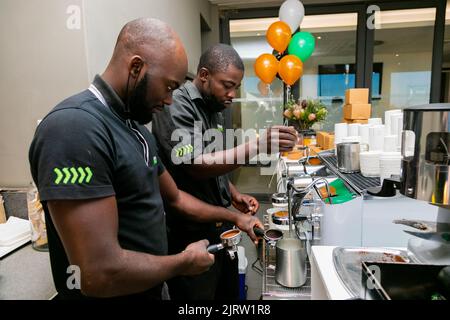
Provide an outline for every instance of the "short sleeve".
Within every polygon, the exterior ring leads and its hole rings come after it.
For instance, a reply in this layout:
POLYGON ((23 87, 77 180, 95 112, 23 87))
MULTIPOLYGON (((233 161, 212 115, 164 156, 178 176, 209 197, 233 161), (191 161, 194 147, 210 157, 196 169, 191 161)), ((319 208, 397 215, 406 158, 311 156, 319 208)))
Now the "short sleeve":
POLYGON ((158 172, 158 176, 160 176, 163 172, 164 174, 165 168, 165 167, 162 161, 161 160, 158 155, 156 155, 158 162, 158 167, 157 165, 158 172))
POLYGON ((33 178, 38 188, 42 201, 53 200, 69 200, 99 198, 114 195, 113 181, 114 163, 114 153, 111 139, 105 126, 101 120, 85 110, 73 108, 68 108, 55 111, 49 114, 38 127, 29 151, 29 159, 33 178))
POLYGON ((165 167, 159 156, 160 151, 156 142, 154 135, 151 133, 145 128, 146 129, 141 131, 145 132, 145 138, 148 142, 152 159, 153 163, 157 165, 157 169, 158 175, 159 176, 165 171, 165 167))
POLYGON ((158 141, 160 146, 160 150, 166 158, 170 159, 172 164, 190 163, 201 154, 202 148, 202 125, 200 121, 196 121, 195 115, 190 103, 186 97, 179 95, 174 95, 172 105, 167 107, 155 117, 152 130, 158 141))

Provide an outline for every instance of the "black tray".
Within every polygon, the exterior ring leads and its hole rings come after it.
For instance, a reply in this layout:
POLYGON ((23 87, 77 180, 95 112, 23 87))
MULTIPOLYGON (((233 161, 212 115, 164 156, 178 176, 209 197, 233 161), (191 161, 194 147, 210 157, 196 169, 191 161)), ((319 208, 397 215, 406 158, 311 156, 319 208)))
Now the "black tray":
POLYGON ((450 300, 450 290, 448 286, 448 282, 438 277, 439 272, 446 266, 442 265, 408 264, 390 263, 362 262, 362 283, 365 294, 365 299, 370 300, 450 300))
POLYGON ((380 177, 366 177, 359 173, 343 173, 338 170, 337 165, 337 158, 334 153, 334 150, 331 151, 327 150, 328 151, 323 151, 318 154, 319 159, 325 164, 327 168, 339 177, 357 193, 363 196, 367 190, 373 188, 381 186, 380 177))

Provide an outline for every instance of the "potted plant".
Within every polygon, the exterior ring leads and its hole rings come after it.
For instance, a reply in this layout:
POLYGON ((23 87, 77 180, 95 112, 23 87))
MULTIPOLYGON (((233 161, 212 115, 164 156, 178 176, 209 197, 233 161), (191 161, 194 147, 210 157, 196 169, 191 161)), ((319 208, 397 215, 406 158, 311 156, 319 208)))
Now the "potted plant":
POLYGON ((309 100, 296 101, 290 100, 286 103, 283 114, 286 119, 288 119, 290 125, 294 126, 300 133, 311 130, 311 127, 316 123, 321 121, 325 119, 328 113, 326 106, 318 100, 307 99, 309 100))

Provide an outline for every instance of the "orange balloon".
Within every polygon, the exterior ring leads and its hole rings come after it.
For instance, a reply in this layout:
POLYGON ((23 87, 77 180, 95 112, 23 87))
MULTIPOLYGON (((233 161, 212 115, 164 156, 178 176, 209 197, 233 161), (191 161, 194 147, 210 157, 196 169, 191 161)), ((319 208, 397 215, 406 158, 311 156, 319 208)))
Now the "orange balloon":
POLYGON ((291 55, 286 55, 280 60, 279 65, 279 70, 278 72, 282 80, 288 85, 293 85, 303 74, 303 64, 301 60, 297 56, 291 55))
POLYGON ((281 53, 285 51, 289 44, 291 39, 291 30, 288 24, 281 21, 277 21, 270 25, 267 32, 266 37, 270 45, 276 50, 281 53))
POLYGON ((259 56, 256 60, 254 66, 255 73, 264 83, 269 84, 273 81, 278 71, 278 66, 279 62, 273 55, 265 53, 259 56))

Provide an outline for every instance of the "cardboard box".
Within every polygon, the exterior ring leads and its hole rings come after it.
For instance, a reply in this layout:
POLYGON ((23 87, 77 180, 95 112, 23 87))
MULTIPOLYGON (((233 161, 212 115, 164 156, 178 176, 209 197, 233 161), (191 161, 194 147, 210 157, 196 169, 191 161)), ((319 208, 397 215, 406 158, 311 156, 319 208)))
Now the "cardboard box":
POLYGON ((324 150, 334 149, 334 146, 335 136, 331 134, 329 134, 325 136, 324 142, 324 146, 321 148, 324 150))
POLYGON ((312 165, 320 165, 322 164, 321 160, 317 157, 318 153, 319 153, 323 150, 321 149, 323 148, 315 146, 311 146, 310 149, 310 155, 309 164, 312 165))
POLYGON ((349 119, 342 118, 341 121, 342 123, 346 123, 349 124, 353 123, 353 120, 349 119))
POLYGON ((345 95, 345 104, 367 104, 369 100, 369 89, 367 88, 357 88, 353 89, 347 89, 345 95))
POLYGON ((317 144, 319 147, 323 147, 324 143, 325 136, 329 134, 329 133, 322 131, 318 131, 317 134, 316 139, 317 137, 317 144))
MULTIPOLYGON (((317 147, 310 147, 311 151, 316 153, 324 150, 333 149, 334 147, 334 134, 322 131, 318 131, 320 132, 317 132, 317 147)), ((314 155, 316 154, 312 153, 310 154, 314 155)))
POLYGON ((352 123, 367 124, 368 124, 368 119, 364 119, 362 120, 352 120, 351 124, 352 123))
POLYGON ((368 119, 357 120, 347 119, 342 119, 342 122, 344 122, 348 124, 358 123, 361 124, 368 124, 368 119))
POLYGON ((370 118, 371 114, 371 104, 346 104, 343 109, 343 115, 344 119, 351 120, 366 120, 370 118))

